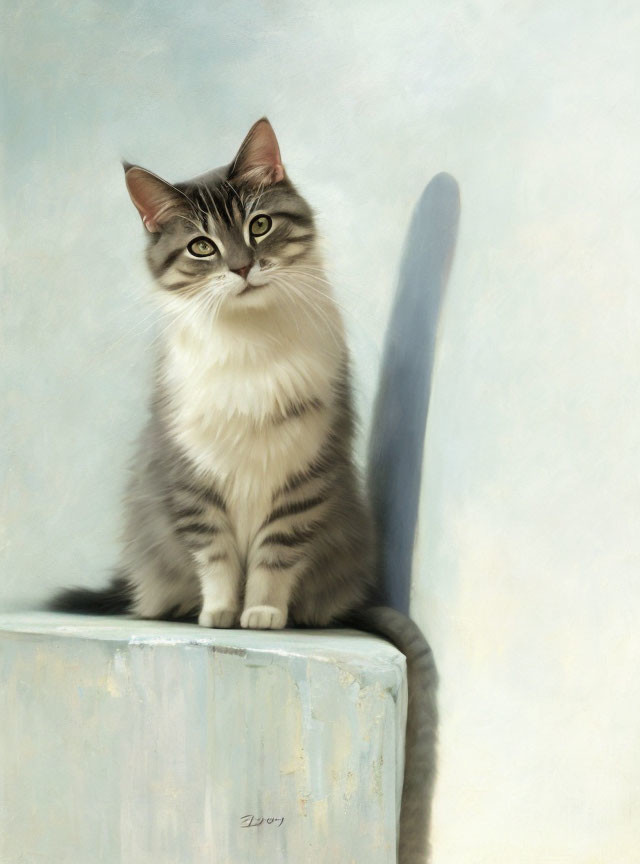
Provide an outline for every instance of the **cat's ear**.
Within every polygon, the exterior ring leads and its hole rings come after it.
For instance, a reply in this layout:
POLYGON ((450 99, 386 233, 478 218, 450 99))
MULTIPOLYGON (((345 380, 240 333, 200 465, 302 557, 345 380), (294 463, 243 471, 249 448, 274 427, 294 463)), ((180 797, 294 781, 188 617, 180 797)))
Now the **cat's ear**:
POLYGON ((279 182, 284 178, 285 174, 276 137, 272 127, 267 118, 263 117, 254 124, 242 144, 230 167, 230 178, 236 178, 255 185, 267 185, 279 182))
POLYGON ((156 175, 140 167, 124 162, 125 178, 128 191, 132 201, 139 213, 146 229, 153 234, 159 232, 164 224, 178 212, 184 210, 188 205, 187 199, 179 190, 156 175))

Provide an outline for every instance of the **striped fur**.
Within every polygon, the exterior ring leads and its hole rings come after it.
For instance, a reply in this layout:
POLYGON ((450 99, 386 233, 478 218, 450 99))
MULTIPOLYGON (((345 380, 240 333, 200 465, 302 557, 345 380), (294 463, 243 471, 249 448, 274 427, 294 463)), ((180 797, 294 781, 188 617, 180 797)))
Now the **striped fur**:
MULTIPOLYGON (((425 860, 428 801, 433 780, 435 671, 428 647, 411 621, 390 610, 370 609, 379 599, 373 520, 352 455, 354 427, 348 356, 341 319, 323 270, 312 211, 285 175, 275 138, 267 121, 258 121, 230 166, 186 183, 171 185, 135 166, 126 166, 128 187, 149 234, 147 259, 167 321, 158 355, 150 417, 139 444, 126 497, 123 554, 113 602, 105 611, 124 611, 122 597, 128 593, 128 610, 140 618, 196 617, 202 626, 280 629, 284 625, 322 627, 348 622, 383 634, 407 654, 411 692, 407 760, 400 844, 402 864, 416 864, 425 860), (251 221, 262 215, 270 218, 270 230, 261 237, 251 236, 251 221), (201 259, 189 251, 200 237, 216 253, 201 259)), ((57 609, 86 604, 93 597, 92 611, 98 611, 100 591, 58 596, 57 609)))

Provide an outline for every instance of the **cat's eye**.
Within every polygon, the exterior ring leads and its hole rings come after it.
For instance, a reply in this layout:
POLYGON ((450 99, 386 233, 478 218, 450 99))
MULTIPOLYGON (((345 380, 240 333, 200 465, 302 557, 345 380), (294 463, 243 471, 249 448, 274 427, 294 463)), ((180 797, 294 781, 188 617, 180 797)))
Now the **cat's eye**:
POLYGON ((205 237, 197 237, 188 244, 187 248, 190 253, 197 257, 207 257, 217 253, 217 248, 212 241, 205 237))
POLYGON ((249 227, 250 233, 252 237, 259 237, 268 233, 272 226, 272 221, 270 217, 266 215, 259 215, 252 220, 249 227))

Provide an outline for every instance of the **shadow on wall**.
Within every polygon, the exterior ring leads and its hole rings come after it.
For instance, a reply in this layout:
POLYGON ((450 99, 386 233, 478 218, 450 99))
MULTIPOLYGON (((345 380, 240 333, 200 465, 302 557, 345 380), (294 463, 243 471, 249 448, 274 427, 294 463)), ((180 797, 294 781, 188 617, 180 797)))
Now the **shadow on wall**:
POLYGON ((413 551, 419 501, 424 444, 437 330, 441 306, 456 244, 460 206, 459 187, 454 177, 442 172, 434 177, 424 191, 414 211, 403 254, 398 285, 386 336, 378 394, 374 409, 368 460, 369 470, 368 477, 381 553, 386 601, 393 607, 406 614, 409 610, 413 551))

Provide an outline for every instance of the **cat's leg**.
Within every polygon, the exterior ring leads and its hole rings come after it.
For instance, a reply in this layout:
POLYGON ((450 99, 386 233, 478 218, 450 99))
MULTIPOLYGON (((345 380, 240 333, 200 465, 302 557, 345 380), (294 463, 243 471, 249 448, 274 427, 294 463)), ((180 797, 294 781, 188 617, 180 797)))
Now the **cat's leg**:
POLYGON ((286 625, 290 598, 303 568, 299 564, 288 566, 283 563, 270 565, 258 565, 249 570, 247 577, 244 608, 239 622, 243 628, 256 629, 283 629, 286 625))
POLYGON ((169 544, 165 544, 155 549, 153 554, 149 554, 143 564, 139 562, 137 568, 131 571, 134 589, 133 610, 136 617, 153 619, 191 615, 199 609, 200 601, 200 594, 197 581, 194 577, 192 562, 187 561, 185 566, 172 566, 170 555, 163 555, 169 544))
POLYGON ((229 628, 237 624, 240 611, 242 584, 242 567, 235 536, 223 502, 219 495, 190 487, 183 487, 174 492, 174 529, 192 556, 201 590, 202 602, 198 623, 206 627, 229 628))
POLYGON ((197 614, 201 603, 201 594, 194 560, 176 530, 176 521, 164 495, 147 482, 145 486, 140 485, 126 501, 126 515, 123 552, 121 565, 132 587, 133 596, 132 611, 136 617, 152 619, 197 614))
POLYGON ((290 601, 295 588, 309 565, 311 544, 316 536, 318 527, 318 513, 322 511, 325 499, 321 497, 315 497, 276 507, 258 534, 250 550, 243 610, 240 621, 242 627, 253 629, 280 629, 286 626, 290 601))
POLYGON ((240 608, 242 570, 234 538, 229 532, 217 534, 210 544, 200 548, 194 552, 202 596, 202 607, 197 621, 201 626, 217 628, 230 628, 237 624, 240 608))

